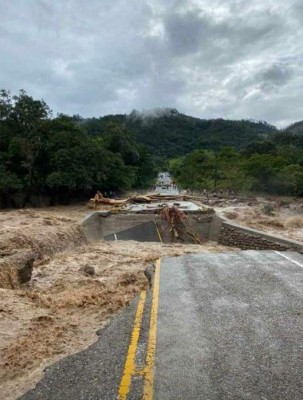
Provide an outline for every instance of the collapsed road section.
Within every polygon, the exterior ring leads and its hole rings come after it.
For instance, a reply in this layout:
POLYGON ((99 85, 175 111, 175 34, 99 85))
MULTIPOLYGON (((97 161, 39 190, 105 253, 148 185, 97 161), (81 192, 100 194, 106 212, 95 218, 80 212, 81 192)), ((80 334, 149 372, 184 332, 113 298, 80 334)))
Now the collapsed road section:
POLYGON ((106 209, 103 208, 92 212, 82 220, 82 227, 88 241, 105 240, 133 240, 143 242, 181 243, 202 244, 208 241, 212 241, 227 246, 235 247, 245 250, 273 250, 282 251, 291 250, 303 253, 303 246, 302 242, 291 240, 239 225, 225 217, 220 213, 202 203, 200 199, 194 196, 182 195, 166 195, 163 191, 161 194, 155 195, 138 196, 125 200, 104 199, 109 202, 106 209))
POLYGON ((108 210, 94 211, 85 218, 82 222, 82 226, 89 240, 123 240, 150 241, 168 243, 175 242, 200 244, 205 241, 208 240, 212 218, 214 213, 213 209, 204 206, 200 204, 189 201, 180 200, 178 196, 170 196, 163 199, 146 203, 141 203, 129 204, 108 210))

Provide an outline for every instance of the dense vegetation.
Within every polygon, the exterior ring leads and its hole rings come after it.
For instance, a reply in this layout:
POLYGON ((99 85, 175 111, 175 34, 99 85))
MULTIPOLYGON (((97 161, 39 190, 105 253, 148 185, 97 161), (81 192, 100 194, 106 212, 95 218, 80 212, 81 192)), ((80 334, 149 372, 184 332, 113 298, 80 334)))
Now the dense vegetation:
POLYGON ((146 148, 142 145, 137 143, 132 133, 120 125, 110 123, 102 137, 98 135, 88 135, 75 118, 62 115, 52 118, 50 110, 44 101, 35 100, 23 91, 16 96, 11 96, 10 92, 2 91, 0 95, 0 201, 2 206, 23 206, 27 204, 39 204, 39 197, 49 197, 52 203, 70 201, 71 199, 86 198, 97 190, 106 191, 120 191, 134 187, 146 186, 152 181, 154 174, 152 158, 146 148))
POLYGON ((170 171, 175 177, 179 184, 185 187, 201 190, 205 189, 215 191, 221 190, 246 191, 250 190, 284 195, 303 195, 303 136, 295 135, 286 131, 278 133, 266 140, 253 142, 240 151, 227 147, 217 152, 202 149, 196 150, 183 157, 177 158, 170 161, 170 171))
POLYGON ((292 125, 282 132, 265 122, 247 121, 233 121, 221 119, 211 120, 203 120, 184 115, 173 109, 163 109, 148 113, 141 113, 134 111, 129 115, 110 115, 100 118, 94 118, 80 121, 90 135, 103 134, 109 121, 115 121, 135 133, 137 140, 151 150, 158 165, 163 165, 163 161, 169 160, 169 170, 181 186, 193 189, 221 190, 228 189, 235 191, 254 191, 279 194, 303 195, 303 123, 299 122, 292 125))
POLYGON ((128 115, 110 115, 99 118, 84 119, 79 116, 72 117, 60 114, 54 118, 46 103, 41 100, 35 100, 23 91, 14 97, 7 91, 0 91, 0 206, 21 206, 41 203, 41 198, 48 198, 51 203, 66 203, 72 200, 87 198, 97 190, 107 193, 123 191, 132 188, 146 187, 151 184, 158 169, 167 165, 179 184, 187 188, 212 190, 229 189, 237 191, 251 190, 282 194, 303 195, 303 122, 294 124, 283 132, 264 122, 219 120, 203 120, 184 115, 173 109, 158 110, 146 115, 135 111, 128 115))
POLYGON ((296 135, 303 135, 303 121, 299 121, 301 122, 297 122, 289 126, 286 130, 286 132, 292 133, 296 135))
POLYGON ((95 118, 82 120, 82 124, 88 133, 93 135, 106 133, 106 127, 109 121, 111 121, 121 124, 134 133, 138 141, 148 147, 152 153, 157 155, 157 160, 159 161, 186 154, 198 148, 213 150, 218 150, 226 146, 231 146, 237 149, 243 148, 249 143, 258 139, 264 139, 276 132, 276 128, 264 122, 255 122, 246 120, 234 121, 221 119, 209 120, 204 120, 184 115, 173 109, 156 110, 152 113, 141 113, 134 111, 129 115, 111 115, 100 118, 95 118))
POLYGON ((181 186, 194 189, 220 190, 227 189, 235 191, 254 191, 280 194, 303 195, 303 122, 299 122, 292 125, 284 131, 280 131, 265 122, 247 121, 249 120, 234 121, 221 119, 211 120, 203 120, 184 115, 173 109, 163 109, 148 113, 141 113, 134 111, 129 115, 111 115, 100 118, 81 120, 81 124, 90 135, 101 135, 105 133, 107 124, 111 121, 117 123, 134 132, 138 141, 146 146, 151 150, 158 165, 162 166, 164 161, 169 160, 169 168, 171 172, 181 186))

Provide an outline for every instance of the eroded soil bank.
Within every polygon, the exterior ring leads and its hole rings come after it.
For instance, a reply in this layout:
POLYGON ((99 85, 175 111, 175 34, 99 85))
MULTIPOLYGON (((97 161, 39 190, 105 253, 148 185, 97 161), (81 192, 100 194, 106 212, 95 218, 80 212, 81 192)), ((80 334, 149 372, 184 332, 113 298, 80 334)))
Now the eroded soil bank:
POLYGON ((148 281, 143 271, 162 255, 176 256, 188 253, 213 251, 233 251, 237 249, 226 248, 213 242, 208 242, 202 245, 191 245, 126 242, 103 242, 88 245, 78 223, 87 211, 84 207, 61 207, 44 209, 0 212, 0 237, 1 263, 14 262, 14 257, 22 257, 30 252, 32 259, 32 275, 30 281, 22 284, 13 279, 7 280, 7 268, 2 266, 6 272, 0 276, 0 374, 0 398, 8 400, 16 398, 24 392, 35 385, 42 376, 45 367, 65 356, 84 349, 97 339, 96 331, 105 326, 115 314, 131 301, 137 293, 148 287, 148 281))

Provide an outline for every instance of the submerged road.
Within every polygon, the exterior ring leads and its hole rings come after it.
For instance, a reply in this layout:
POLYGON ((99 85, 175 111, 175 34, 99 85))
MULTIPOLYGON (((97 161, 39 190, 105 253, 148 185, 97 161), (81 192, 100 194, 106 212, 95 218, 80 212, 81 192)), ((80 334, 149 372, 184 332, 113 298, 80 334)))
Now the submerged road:
POLYGON ((21 399, 65 399, 176 400, 223 400, 227 399, 272 400, 298 400, 303 398, 302 374, 303 366, 303 330, 302 307, 303 256, 297 253, 268 251, 242 251, 238 253, 197 254, 174 258, 163 258, 157 267, 152 291, 145 292, 111 322, 100 334, 100 339, 87 350, 64 359, 48 369, 43 379, 35 388, 24 395, 21 399))

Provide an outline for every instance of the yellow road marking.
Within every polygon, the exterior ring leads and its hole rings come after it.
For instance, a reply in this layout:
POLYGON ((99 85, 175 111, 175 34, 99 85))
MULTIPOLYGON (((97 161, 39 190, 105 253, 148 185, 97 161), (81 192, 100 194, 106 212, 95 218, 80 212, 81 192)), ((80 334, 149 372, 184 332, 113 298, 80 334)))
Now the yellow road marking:
POLYGON ((157 324, 158 307, 159 299, 160 270, 161 258, 156 263, 156 269, 154 281, 153 296, 151 313, 150 322, 149 339, 147 351, 146 361, 145 376, 145 380, 143 392, 143 400, 153 400, 153 388, 154 374, 155 354, 156 346, 157 324))
POLYGON ((144 377, 144 384, 142 400, 153 400, 153 394, 154 369, 155 359, 156 341, 158 308, 159 298, 160 268, 161 259, 158 259, 156 263, 156 268, 154 282, 153 292, 151 313, 150 317, 149 336, 147 348, 146 365, 142 370, 136 370, 136 366, 135 361, 137 346, 139 338, 145 303, 146 297, 146 292, 141 292, 140 298, 138 303, 132 335, 125 364, 122 378, 120 383, 119 392, 119 400, 126 400, 131 387, 132 377, 136 375, 140 375, 144 377))
POLYGON ((155 221, 154 221, 156 228, 159 239, 161 243, 163 243, 161 235, 157 225, 155 221))
POLYGON ((134 327, 132 333, 131 342, 129 346, 128 352, 125 364, 122 378, 120 383, 119 392, 119 400, 126 400, 130 389, 132 376, 135 372, 135 358, 136 352, 140 331, 145 302, 146 296, 146 291, 141 292, 139 301, 135 318, 134 327))

